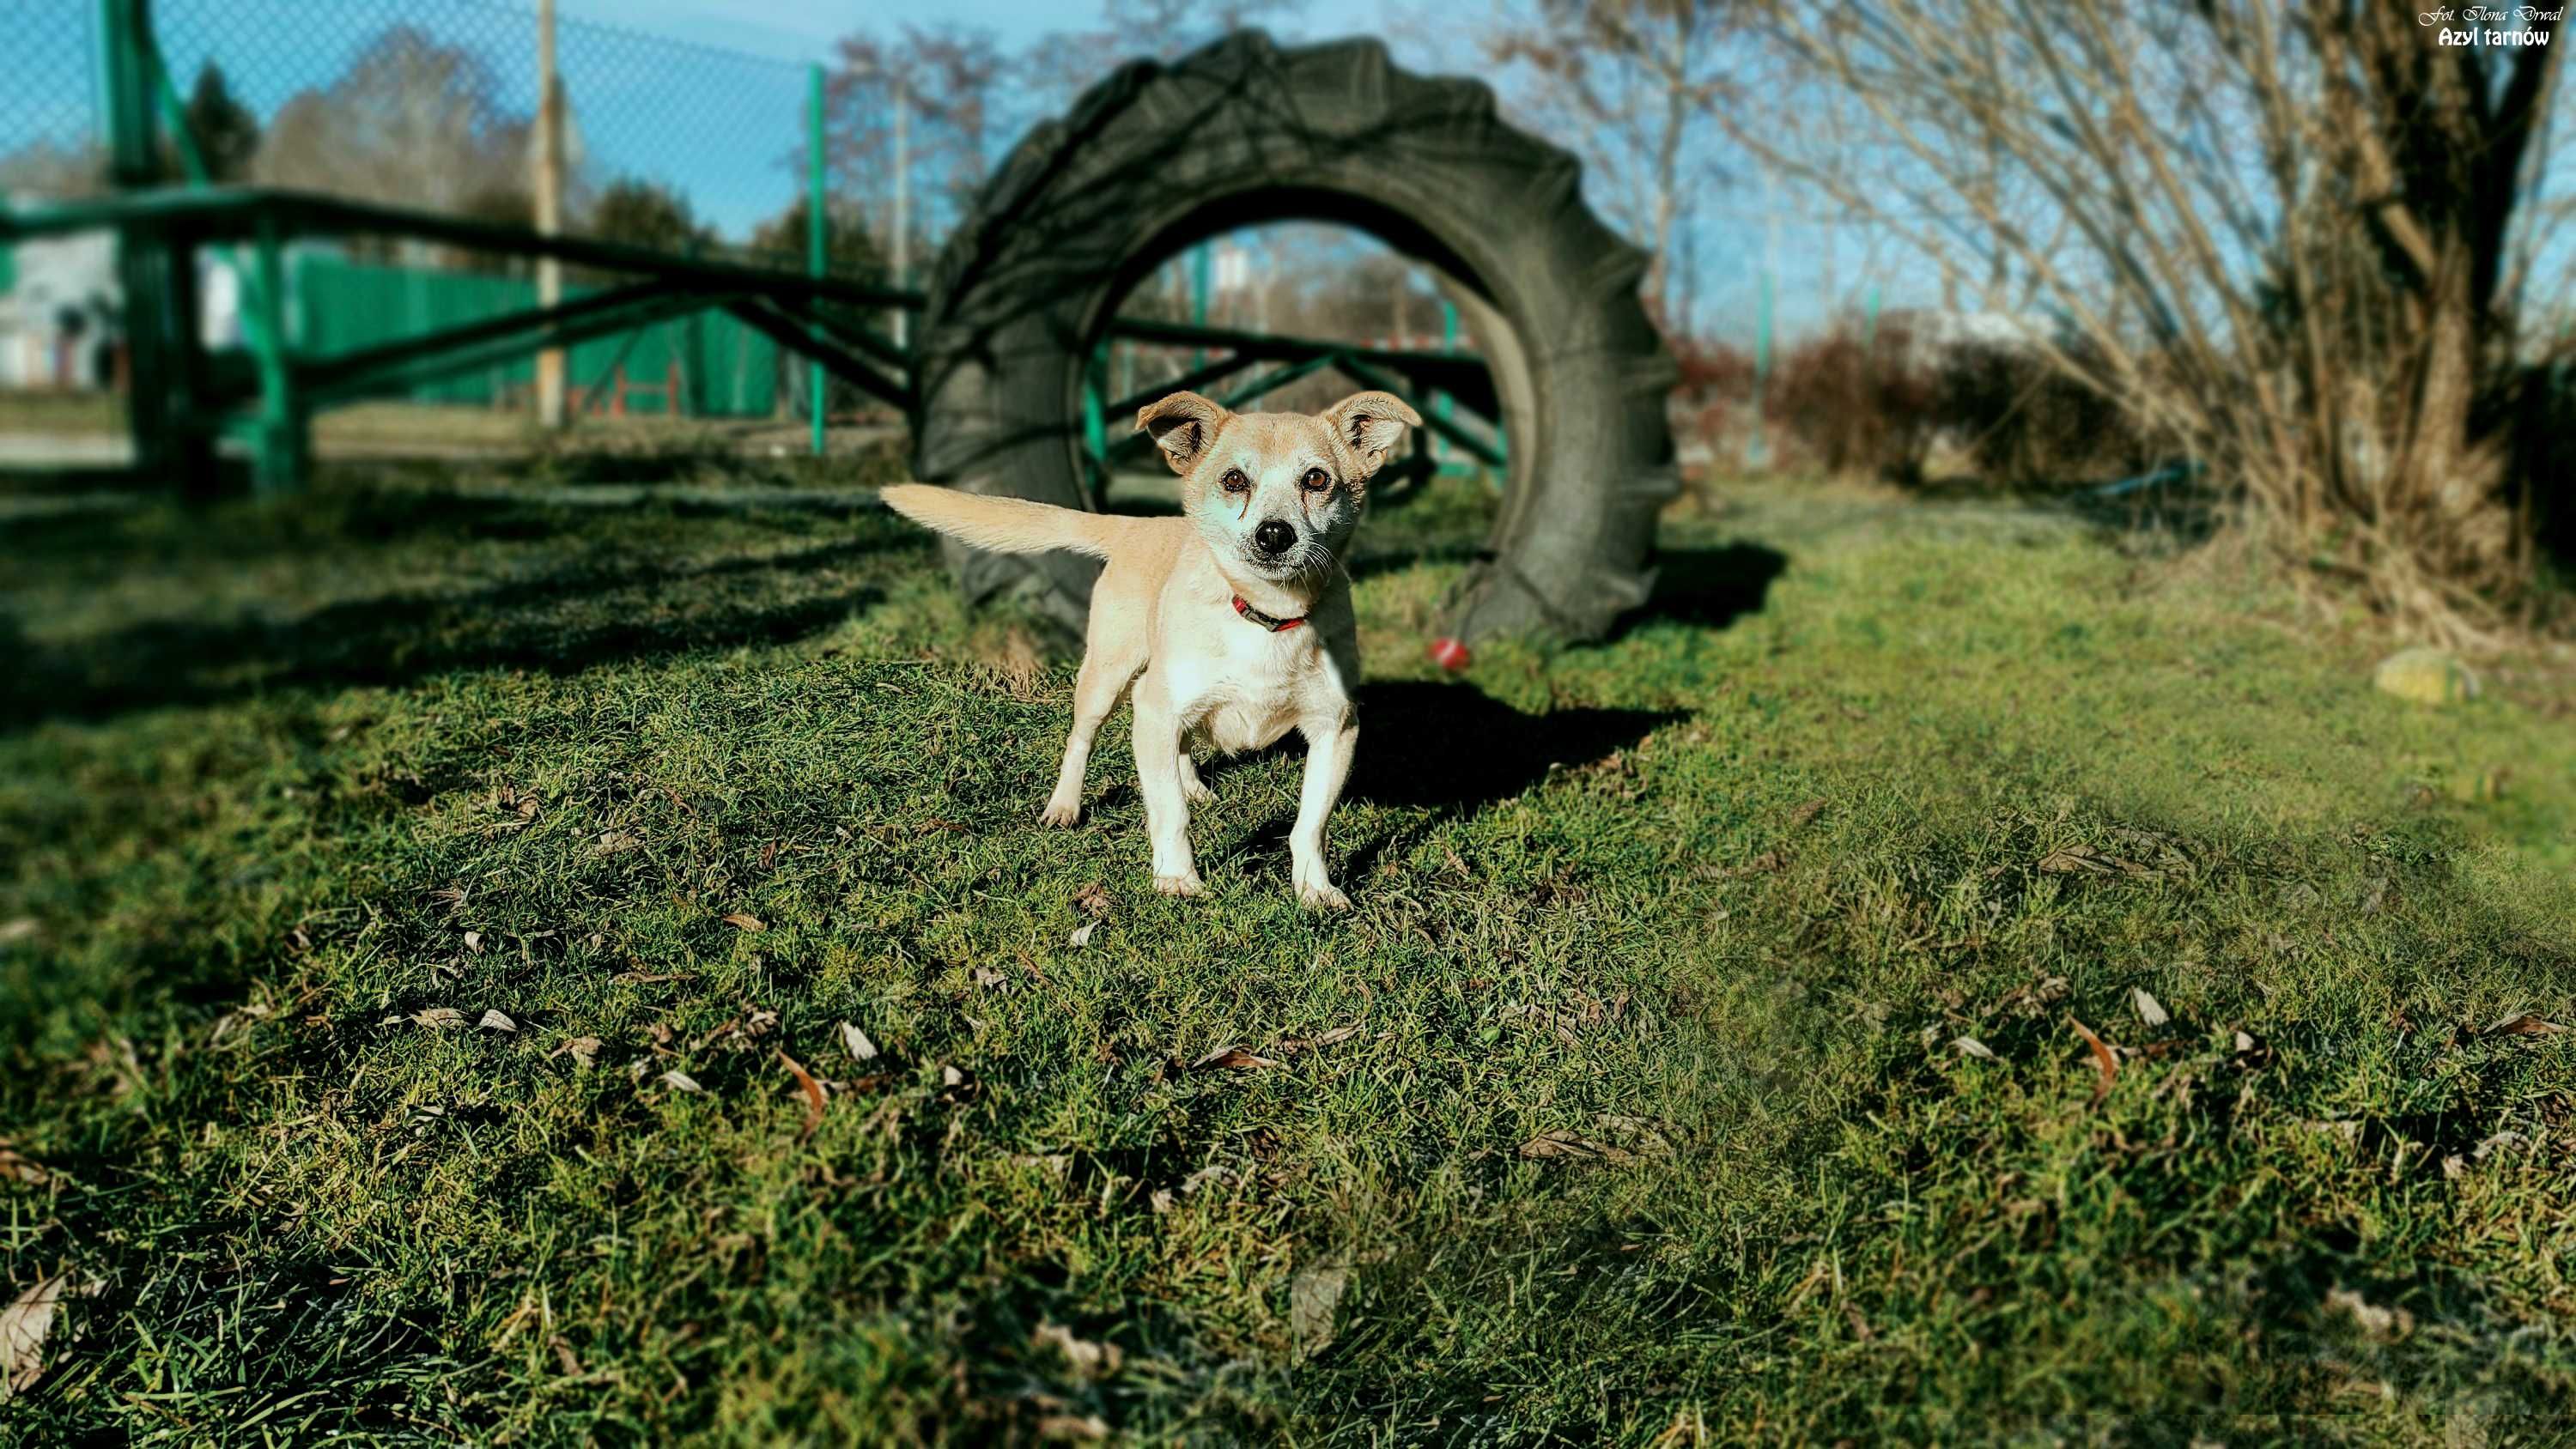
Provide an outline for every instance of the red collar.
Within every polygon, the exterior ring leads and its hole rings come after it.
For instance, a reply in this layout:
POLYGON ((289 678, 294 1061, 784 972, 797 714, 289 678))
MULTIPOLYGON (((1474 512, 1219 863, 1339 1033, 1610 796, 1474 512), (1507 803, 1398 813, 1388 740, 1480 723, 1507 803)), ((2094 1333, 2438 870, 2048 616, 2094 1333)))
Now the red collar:
POLYGON ((1264 613, 1252 607, 1238 594, 1232 601, 1235 611, 1243 617, 1273 633, 1296 628, 1307 622, 1304 617, 1281 619, 1264 613))

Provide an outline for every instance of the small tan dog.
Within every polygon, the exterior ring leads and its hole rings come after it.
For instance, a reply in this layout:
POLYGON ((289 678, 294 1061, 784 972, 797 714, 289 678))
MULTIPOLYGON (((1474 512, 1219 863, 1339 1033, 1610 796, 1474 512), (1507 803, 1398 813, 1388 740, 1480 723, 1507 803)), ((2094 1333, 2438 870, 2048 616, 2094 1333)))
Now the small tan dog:
POLYGON ((903 515, 978 548, 1010 554, 1066 549, 1107 561, 1093 591, 1072 722, 1057 783, 1040 818, 1062 827, 1078 821, 1091 744, 1100 725, 1134 680, 1134 747, 1158 891, 1189 896, 1203 890, 1187 835, 1188 805, 1210 799, 1188 751, 1198 745, 1229 753, 1262 748, 1296 727, 1309 744, 1299 808, 1290 836, 1293 883, 1302 904, 1339 910, 1350 903, 1330 879, 1323 850, 1324 825, 1344 787, 1355 752, 1358 654, 1349 580, 1338 558, 1359 520, 1365 486, 1419 415, 1391 394, 1368 390, 1320 414, 1236 414, 1195 393, 1181 392, 1139 410, 1136 430, 1150 432, 1181 481, 1181 517, 1119 517, 917 484, 887 486, 883 501, 903 515))

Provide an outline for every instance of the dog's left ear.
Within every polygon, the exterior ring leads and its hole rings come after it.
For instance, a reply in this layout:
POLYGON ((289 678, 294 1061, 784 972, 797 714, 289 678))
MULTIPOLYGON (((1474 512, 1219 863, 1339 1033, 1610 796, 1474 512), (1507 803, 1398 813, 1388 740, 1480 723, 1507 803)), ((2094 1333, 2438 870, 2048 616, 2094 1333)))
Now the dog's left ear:
POLYGON ((1392 394, 1373 390, 1352 394, 1321 415, 1333 432, 1360 459, 1363 479, 1379 470, 1400 440, 1406 426, 1420 426, 1421 419, 1411 406, 1392 394))

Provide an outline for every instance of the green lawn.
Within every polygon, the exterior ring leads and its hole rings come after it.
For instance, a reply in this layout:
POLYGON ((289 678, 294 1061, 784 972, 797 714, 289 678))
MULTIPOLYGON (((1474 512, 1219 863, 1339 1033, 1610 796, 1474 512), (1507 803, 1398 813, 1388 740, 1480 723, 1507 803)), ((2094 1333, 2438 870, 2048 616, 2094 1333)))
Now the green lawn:
POLYGON ((453 498, 391 474, 339 480, 293 508, 79 514, 7 524, 0 605, 0 1255, 7 1295, 68 1275, 54 1365, 0 1412, 0 1440, 793 1442, 1081 1439, 1418 1443, 2102 1440, 2564 1442, 2576 1425, 2576 1032, 2576 839, 2576 685, 2527 663, 2474 704, 2430 711, 2368 688, 2380 641, 2240 579, 2218 556, 2174 556, 2017 510, 1753 488, 1669 528, 1672 596, 1617 641, 1575 650, 1487 647, 1463 683, 1434 678, 1420 650, 1484 507, 1465 488, 1382 514, 1357 571, 1371 686, 1357 778, 1331 836, 1351 915, 1301 913, 1287 882, 1294 752, 1222 766, 1194 828, 1209 898, 1155 897, 1121 723, 1102 739, 1082 828, 1037 832, 1070 690, 1008 615, 964 616, 923 539, 857 507, 453 498))

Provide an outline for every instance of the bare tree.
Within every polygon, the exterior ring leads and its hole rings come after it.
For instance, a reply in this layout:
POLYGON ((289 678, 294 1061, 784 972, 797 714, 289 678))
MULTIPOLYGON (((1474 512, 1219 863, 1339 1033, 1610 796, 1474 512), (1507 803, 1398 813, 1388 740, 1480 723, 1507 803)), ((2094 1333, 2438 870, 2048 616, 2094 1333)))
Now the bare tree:
POLYGON ((497 84, 488 66, 471 51, 441 43, 417 29, 398 27, 382 33, 328 86, 296 94, 278 111, 250 164, 251 178, 263 184, 313 189, 356 199, 512 220, 525 199, 530 120, 505 111, 496 100, 497 84))
POLYGON ((2517 607, 2533 569, 2529 507, 2511 475, 2496 405, 2513 381, 2517 293, 2508 266, 2558 63, 2554 13, 2516 29, 2446 35, 2411 8, 2354 0, 2285 8, 2260 0, 1946 1, 1908 6, 1776 11, 1766 35, 1796 68, 1786 86, 1829 84, 1858 100, 1875 122, 1867 174, 1817 164, 1737 108, 1728 123, 1740 143, 1951 266, 1984 260, 1991 294, 2009 271, 2023 269, 2065 324, 2065 339, 2034 339, 2053 361, 2238 483, 2290 554, 2359 578, 2380 603, 2454 640, 2472 640, 2517 607))
POLYGON ((957 220, 979 190, 993 161, 1003 86, 1013 67, 992 32, 963 26, 906 26, 891 34, 857 32, 838 42, 839 60, 828 94, 832 171, 878 222, 881 250, 890 257, 918 257, 957 220))
POLYGON ((1731 89, 1735 36, 1745 8, 1728 0, 1538 0, 1526 10, 1507 13, 1482 39, 1486 59, 1514 71, 1525 82, 1515 100, 1544 131, 1580 138, 1602 205, 1655 255, 1644 286, 1660 316, 1676 327, 1690 325, 1692 268, 1674 265, 1678 241, 1687 233, 1702 195, 1726 177, 1706 160, 1717 148, 1695 144, 1710 126, 1710 108, 1731 89))

